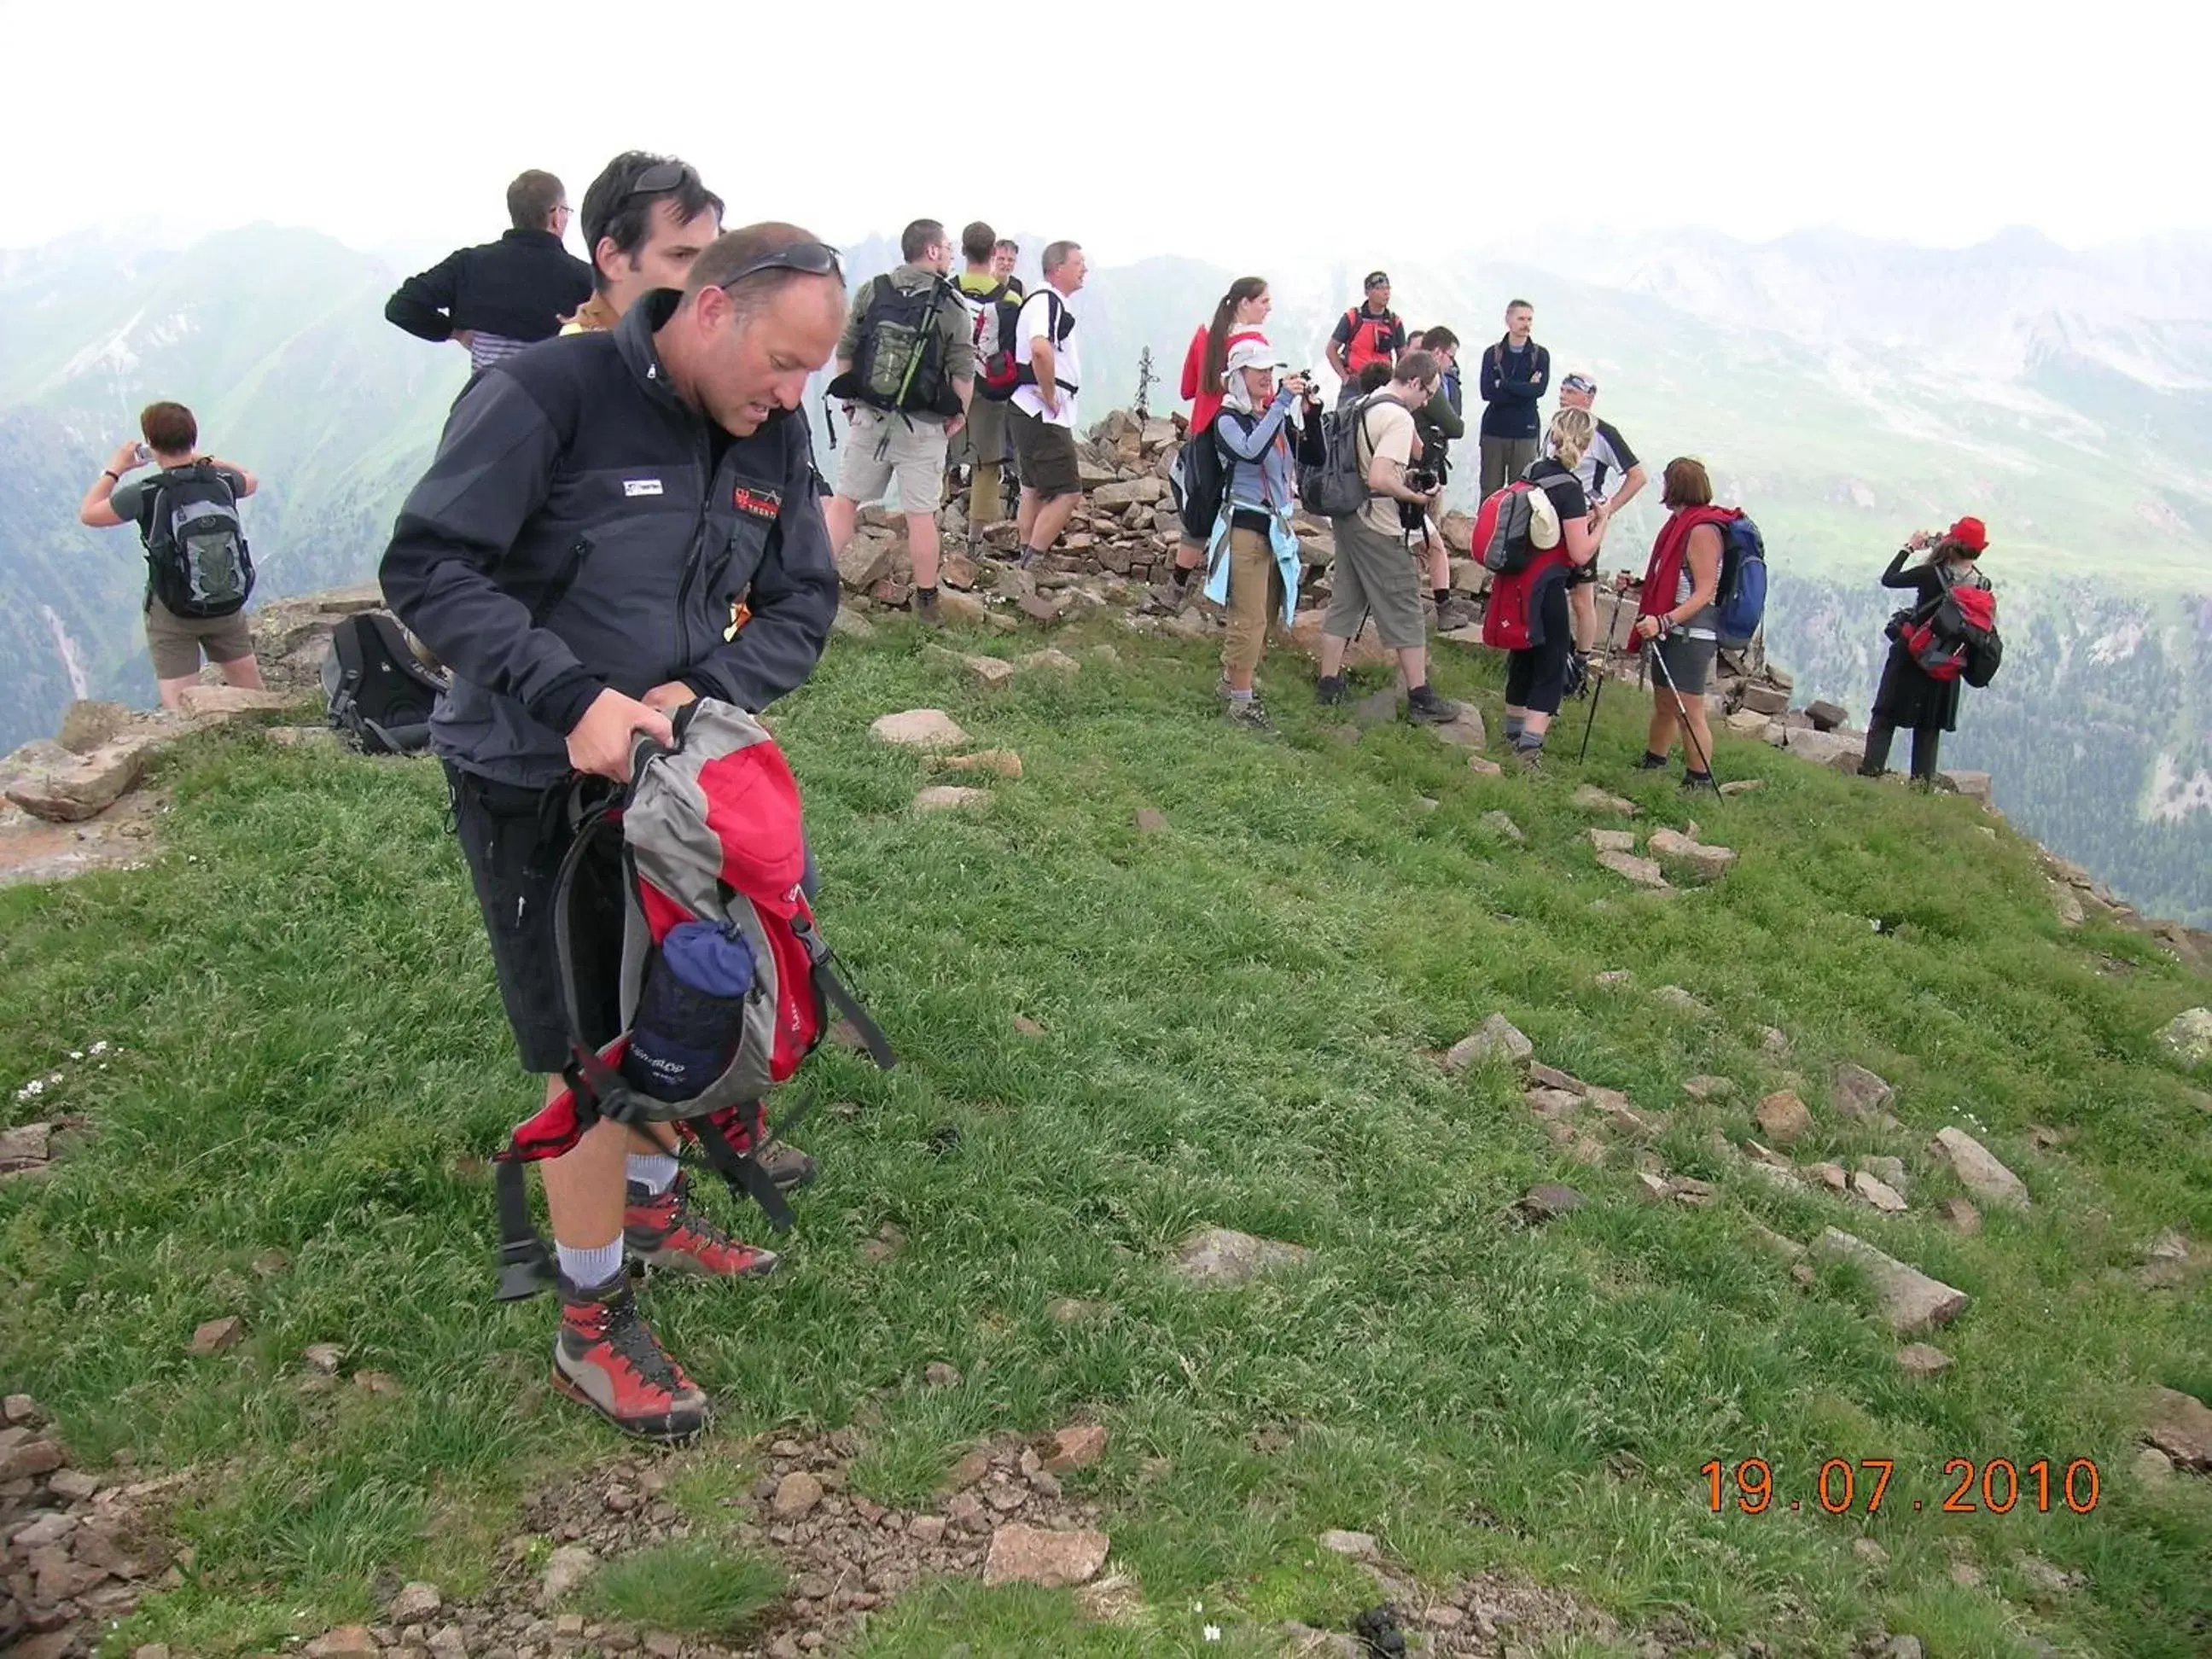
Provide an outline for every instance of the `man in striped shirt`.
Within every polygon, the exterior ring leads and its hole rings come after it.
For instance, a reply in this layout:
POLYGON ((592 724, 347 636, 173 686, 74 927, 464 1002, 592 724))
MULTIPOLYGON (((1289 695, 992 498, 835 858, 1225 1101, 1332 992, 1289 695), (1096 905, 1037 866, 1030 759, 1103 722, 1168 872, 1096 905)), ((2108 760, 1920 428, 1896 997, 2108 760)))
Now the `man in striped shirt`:
POLYGON ((550 173, 532 169, 518 176, 506 194, 512 226, 497 241, 457 251, 436 265, 404 281, 386 303, 386 319, 413 335, 434 342, 454 341, 469 350, 473 368, 480 370, 559 331, 562 321, 592 295, 592 269, 562 246, 571 212, 563 184, 550 173))

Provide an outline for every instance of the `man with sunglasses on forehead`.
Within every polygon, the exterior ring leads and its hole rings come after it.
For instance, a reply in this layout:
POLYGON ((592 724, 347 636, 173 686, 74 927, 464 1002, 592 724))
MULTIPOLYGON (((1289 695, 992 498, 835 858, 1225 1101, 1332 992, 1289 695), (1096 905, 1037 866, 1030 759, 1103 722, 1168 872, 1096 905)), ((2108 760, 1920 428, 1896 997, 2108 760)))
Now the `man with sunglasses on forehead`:
MULTIPOLYGON (((846 317, 845 283, 835 251, 797 227, 768 222, 724 234, 697 255, 681 292, 659 288, 636 299, 614 329, 544 344, 478 374, 455 404, 431 466, 404 502, 380 571, 386 600, 453 673, 432 715, 432 744, 447 769, 455 828, 481 903, 501 990, 523 1066, 556 1097, 568 1048, 550 904, 557 872, 574 833, 569 809, 590 779, 626 782, 636 735, 672 744, 672 714, 702 696, 759 711, 805 680, 823 651, 839 595, 800 400, 807 379, 830 360, 846 317)), ((562 1310, 554 1384, 628 1432, 662 1440, 688 1438, 704 1425, 708 1402, 641 1320, 624 1262, 726 1279, 772 1272, 775 1256, 734 1240, 690 1206, 669 1141, 602 1121, 566 1156, 541 1164, 559 1263, 562 1310)), ((586 1040, 599 1047, 617 1034, 623 897, 618 857, 583 860, 570 918, 586 1040)))
POLYGON ((591 257, 595 291, 562 330, 564 334, 611 329, 638 297, 656 289, 681 289, 693 260, 720 232, 724 203, 705 187, 697 172, 681 159, 633 150, 615 157, 586 190, 580 217, 584 244, 591 257))

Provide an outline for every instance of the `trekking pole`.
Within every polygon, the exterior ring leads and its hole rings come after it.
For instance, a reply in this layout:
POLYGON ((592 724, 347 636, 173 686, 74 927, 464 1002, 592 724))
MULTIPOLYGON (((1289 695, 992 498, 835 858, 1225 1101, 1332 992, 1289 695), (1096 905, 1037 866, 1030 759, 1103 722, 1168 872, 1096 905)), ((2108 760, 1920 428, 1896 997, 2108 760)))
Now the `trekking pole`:
POLYGON ((1682 727, 1686 746, 1699 763, 1713 788, 1717 799, 1723 799, 1718 782, 1713 773, 1711 757, 1699 750, 1692 727, 1687 719, 1686 708, 1681 695, 1675 686, 1655 639, 1646 642, 1652 647, 1647 653, 1657 669, 1660 678, 1675 700, 1677 718, 1682 727))
POLYGON ((1585 761, 1594 726, 1596 712, 1601 698, 1603 685, 1607 676, 1610 657, 1609 649, 1601 658, 1595 686, 1592 692, 1590 708, 1586 723, 1585 731, 1577 757, 1578 765, 1585 761))

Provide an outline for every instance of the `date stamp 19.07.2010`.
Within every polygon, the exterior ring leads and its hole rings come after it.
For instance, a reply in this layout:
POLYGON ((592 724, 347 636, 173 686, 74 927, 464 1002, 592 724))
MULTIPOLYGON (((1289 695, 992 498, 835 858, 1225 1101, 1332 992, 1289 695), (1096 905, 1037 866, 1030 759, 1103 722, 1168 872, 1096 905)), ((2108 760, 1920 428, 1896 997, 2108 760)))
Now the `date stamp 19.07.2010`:
POLYGON ((2098 1504, 2101 1480, 2094 1460, 2038 1458, 2023 1463, 2002 1457, 1980 1461, 1960 1457, 1945 1461, 1940 1482, 1931 1482, 1924 1495, 1891 1491, 1897 1460, 1826 1458, 1801 1494, 1778 1491, 1771 1466, 1764 1458, 1748 1457, 1729 1465, 1717 1458, 1700 1468, 1709 1510, 1717 1515, 1729 1504, 1746 1516, 1815 1508, 1831 1515, 1880 1513, 1885 1504, 1917 1511, 1930 1507, 1947 1514, 2007 1514, 2020 1507, 2037 1512, 2090 1513, 2098 1504))

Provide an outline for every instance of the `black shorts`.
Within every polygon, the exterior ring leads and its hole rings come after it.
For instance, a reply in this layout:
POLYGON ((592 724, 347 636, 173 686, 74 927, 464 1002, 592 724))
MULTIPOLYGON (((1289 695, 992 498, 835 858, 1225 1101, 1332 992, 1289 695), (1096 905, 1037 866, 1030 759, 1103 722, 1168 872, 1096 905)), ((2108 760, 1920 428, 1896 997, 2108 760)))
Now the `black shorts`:
MULTIPOLYGON (((524 1070, 534 1073, 558 1073, 570 1059, 570 1042, 555 939, 552 900, 559 866, 573 840, 576 807, 568 782, 540 790, 495 783, 447 765, 453 822, 479 900, 502 1000, 524 1070)), ((579 865, 571 915, 585 1040, 597 1048, 621 1031, 620 983, 625 905, 619 836, 603 833, 579 865)))

